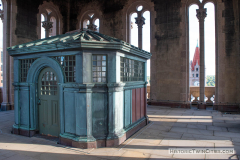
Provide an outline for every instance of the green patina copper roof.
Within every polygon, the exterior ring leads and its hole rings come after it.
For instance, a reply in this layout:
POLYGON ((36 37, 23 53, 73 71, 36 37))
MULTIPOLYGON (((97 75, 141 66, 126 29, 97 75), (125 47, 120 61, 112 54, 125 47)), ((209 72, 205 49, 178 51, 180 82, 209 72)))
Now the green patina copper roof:
POLYGON ((61 35, 50 37, 43 39, 41 39, 23 44, 18 45, 11 47, 7 49, 9 54, 12 56, 23 55, 21 54, 37 53, 51 51, 63 50, 68 49, 76 49, 80 48, 85 49, 108 49, 121 50, 125 52, 131 53, 145 58, 150 58, 152 54, 141 49, 123 41, 103 34, 89 30, 83 29, 84 30, 79 30, 71 32, 61 35))

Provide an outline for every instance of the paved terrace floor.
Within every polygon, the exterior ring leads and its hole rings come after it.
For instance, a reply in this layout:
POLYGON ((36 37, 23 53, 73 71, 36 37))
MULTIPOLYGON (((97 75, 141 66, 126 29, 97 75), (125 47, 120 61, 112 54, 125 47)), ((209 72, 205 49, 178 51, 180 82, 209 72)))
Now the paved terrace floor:
POLYGON ((235 114, 223 114, 217 111, 189 109, 172 109, 167 107, 149 106, 148 109, 148 115, 151 122, 150 124, 139 131, 121 145, 115 148, 86 149, 86 150, 68 147, 58 144, 54 141, 36 137, 27 137, 11 134, 11 127, 13 123, 14 115, 13 111, 0 112, 0 160, 41 160, 45 159, 64 160, 82 159, 93 160, 117 159, 122 160, 134 159, 132 160, 155 159, 153 160, 162 159, 238 159, 240 154, 240 115, 235 114), (234 154, 169 154, 168 148, 192 148, 234 148, 235 152, 234 154))

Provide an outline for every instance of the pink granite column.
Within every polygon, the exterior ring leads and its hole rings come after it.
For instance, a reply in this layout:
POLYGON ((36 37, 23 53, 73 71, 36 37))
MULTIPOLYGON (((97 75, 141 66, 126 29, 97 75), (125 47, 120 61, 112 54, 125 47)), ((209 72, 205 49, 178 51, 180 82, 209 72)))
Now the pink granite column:
POLYGON ((196 10, 197 14, 198 15, 196 15, 199 20, 199 30, 200 48, 200 95, 199 108, 204 109, 206 107, 205 104, 204 100, 205 90, 205 57, 204 34, 204 24, 205 18, 207 15, 207 9, 203 8, 201 8, 196 10))

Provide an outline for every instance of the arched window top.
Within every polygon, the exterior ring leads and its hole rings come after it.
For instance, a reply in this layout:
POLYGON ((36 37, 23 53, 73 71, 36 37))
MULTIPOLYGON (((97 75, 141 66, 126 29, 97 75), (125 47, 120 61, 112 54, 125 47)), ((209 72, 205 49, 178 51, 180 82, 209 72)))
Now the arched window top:
POLYGON ((44 1, 42 5, 40 5, 38 9, 39 9, 38 18, 38 35, 40 39, 41 37, 41 33, 43 30, 41 32, 42 24, 42 20, 41 15, 45 16, 44 17, 44 22, 53 22, 53 28, 50 28, 51 34, 49 35, 53 36, 57 35, 62 34, 62 27, 63 29, 62 20, 62 16, 58 7, 53 4, 52 2, 48 2, 44 1))
POLYGON ((199 8, 204 8, 205 4, 209 3, 213 3, 215 5, 217 3, 216 0, 189 0, 186 4, 187 8, 188 8, 193 5, 194 5, 194 4, 199 6, 199 8))
POLYGON ((144 12, 149 11, 150 13, 151 9, 148 3, 144 1, 137 1, 133 3, 128 7, 127 14, 127 15, 131 16, 133 13, 137 13, 142 15, 144 12))
POLYGON ((80 24, 79 28, 86 28, 100 32, 99 31, 100 27, 101 17, 99 13, 97 11, 93 10, 89 10, 85 12, 84 12, 79 19, 80 19, 80 24))

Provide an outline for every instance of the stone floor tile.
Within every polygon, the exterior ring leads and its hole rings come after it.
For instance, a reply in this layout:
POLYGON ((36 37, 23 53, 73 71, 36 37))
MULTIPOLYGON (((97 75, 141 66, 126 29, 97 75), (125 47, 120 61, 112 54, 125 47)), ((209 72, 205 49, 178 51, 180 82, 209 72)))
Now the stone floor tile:
POLYGON ((218 131, 214 131, 214 135, 216 136, 229 137, 233 137, 240 138, 240 134, 238 133, 228 132, 218 131))
POLYGON ((155 155, 153 154, 148 158, 151 160, 151 159, 158 160, 172 159, 174 158, 170 157, 167 157, 159 155, 155 155))
POLYGON ((240 127, 236 128, 228 128, 228 131, 231 132, 240 133, 240 127))
POLYGON ((207 130, 218 131, 226 131, 227 132, 228 131, 226 127, 210 126, 207 126, 207 130))
POLYGON ((189 124, 188 123, 187 128, 200 129, 206 130, 207 128, 207 126, 205 125, 197 125, 189 124))
POLYGON ((126 160, 126 159, 130 160, 133 159, 131 160, 141 159, 142 160, 146 159, 147 160, 150 156, 150 154, 143 153, 141 152, 130 151, 126 151, 119 159, 120 160, 126 160))
POLYGON ((234 159, 238 160, 238 157, 235 155, 221 154, 206 154, 206 158, 204 159, 212 159, 216 160, 217 158, 217 160, 222 159, 234 159))

